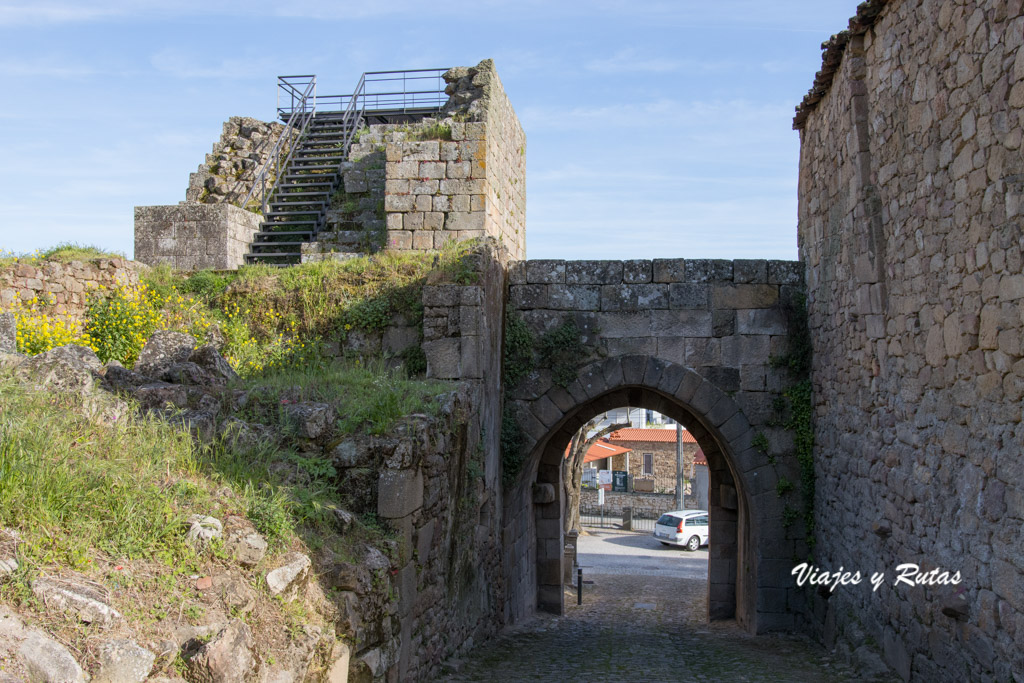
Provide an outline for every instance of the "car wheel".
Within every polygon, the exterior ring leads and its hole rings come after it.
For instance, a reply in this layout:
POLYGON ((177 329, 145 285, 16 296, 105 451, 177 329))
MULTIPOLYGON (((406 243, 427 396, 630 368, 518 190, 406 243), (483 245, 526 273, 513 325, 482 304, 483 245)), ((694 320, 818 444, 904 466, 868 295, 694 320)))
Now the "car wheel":
POLYGON ((698 536, 692 536, 689 540, 687 544, 687 549, 691 551, 695 551, 699 549, 700 545, 700 540, 698 536))

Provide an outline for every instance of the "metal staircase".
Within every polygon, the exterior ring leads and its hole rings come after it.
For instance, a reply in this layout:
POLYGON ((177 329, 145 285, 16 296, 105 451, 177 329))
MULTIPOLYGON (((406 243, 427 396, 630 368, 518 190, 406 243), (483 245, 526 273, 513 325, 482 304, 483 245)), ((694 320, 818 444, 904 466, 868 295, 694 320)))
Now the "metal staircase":
POLYGON ((264 219, 245 257, 246 262, 282 266, 300 263, 303 244, 313 241, 324 226, 332 196, 341 185, 341 170, 358 130, 366 121, 388 123, 414 120, 439 113, 446 100, 442 75, 447 68, 410 71, 368 72, 363 74, 352 94, 339 96, 316 96, 316 76, 283 76, 278 78, 278 113, 285 126, 266 163, 257 173, 252 188, 239 205, 244 208, 261 211, 264 219), (424 81, 437 81, 430 90, 412 90, 409 86, 418 87, 424 81), (394 90, 396 81, 401 81, 401 90, 394 90))

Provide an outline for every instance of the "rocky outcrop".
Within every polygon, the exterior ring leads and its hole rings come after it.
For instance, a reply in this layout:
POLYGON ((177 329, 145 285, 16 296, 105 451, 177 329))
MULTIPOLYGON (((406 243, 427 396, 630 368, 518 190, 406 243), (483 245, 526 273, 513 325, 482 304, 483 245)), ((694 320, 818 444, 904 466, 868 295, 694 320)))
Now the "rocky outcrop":
POLYGON ((39 389, 47 389, 84 395, 92 391, 95 381, 101 377, 103 366, 96 354, 90 348, 70 344, 65 346, 58 347, 44 353, 26 358, 19 366, 16 373, 19 378, 32 384, 39 389))
POLYGON ((225 548, 236 561, 243 566, 249 568, 253 567, 259 563, 265 555, 267 550, 267 542, 249 521, 244 518, 236 516, 230 516, 226 519, 224 544, 225 548))
POLYGON ((161 379, 175 364, 187 361, 197 345, 196 339, 188 334, 160 330, 154 333, 146 342, 133 368, 136 373, 157 379, 161 379))

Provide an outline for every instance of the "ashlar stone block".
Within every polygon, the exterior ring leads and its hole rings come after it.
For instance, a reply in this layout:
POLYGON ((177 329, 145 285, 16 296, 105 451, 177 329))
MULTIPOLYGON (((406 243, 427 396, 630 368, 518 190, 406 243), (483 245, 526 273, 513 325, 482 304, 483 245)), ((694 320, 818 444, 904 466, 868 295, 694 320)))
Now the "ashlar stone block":
POLYGON ((403 470, 385 469, 380 474, 378 480, 378 516, 387 519, 399 519, 412 513, 423 506, 423 477, 420 470, 403 470))

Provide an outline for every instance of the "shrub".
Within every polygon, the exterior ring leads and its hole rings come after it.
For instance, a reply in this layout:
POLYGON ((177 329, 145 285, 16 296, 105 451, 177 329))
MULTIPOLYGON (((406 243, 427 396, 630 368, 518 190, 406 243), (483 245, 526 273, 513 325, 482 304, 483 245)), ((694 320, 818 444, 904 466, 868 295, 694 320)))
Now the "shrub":
POLYGON ((147 297, 145 289, 132 290, 121 288, 115 290, 107 297, 93 299, 88 308, 85 330, 93 341, 93 347, 102 362, 117 360, 127 367, 133 366, 145 342, 161 323, 161 313, 153 304, 152 297, 147 297))
POLYGON ((56 347, 68 344, 76 344, 97 349, 87 332, 83 331, 80 323, 62 316, 52 315, 46 310, 51 304, 50 300, 40 301, 37 297, 27 301, 19 301, 6 310, 14 314, 16 322, 16 347, 18 352, 30 355, 42 353, 56 347))

